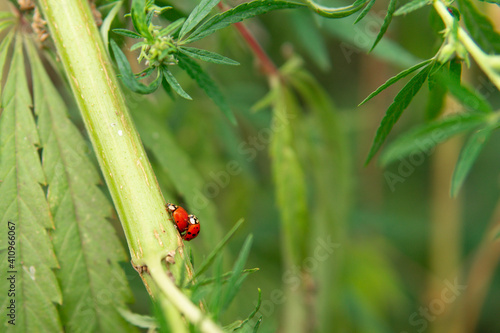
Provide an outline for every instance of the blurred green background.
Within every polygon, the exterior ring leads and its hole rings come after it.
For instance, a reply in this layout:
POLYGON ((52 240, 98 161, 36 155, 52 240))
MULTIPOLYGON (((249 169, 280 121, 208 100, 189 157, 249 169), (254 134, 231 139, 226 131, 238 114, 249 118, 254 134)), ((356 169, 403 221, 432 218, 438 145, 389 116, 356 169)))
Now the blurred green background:
MULTIPOLYGON (((320 118, 311 103, 294 88, 290 88, 298 114, 292 128, 293 142, 304 177, 307 203, 307 252, 304 260, 290 264, 287 259, 280 207, 277 202, 269 143, 272 113, 271 106, 255 112, 252 107, 270 92, 268 81, 236 29, 228 28, 200 42, 199 47, 222 54, 240 62, 241 66, 233 67, 202 63, 203 67, 219 84, 238 120, 238 126, 232 126, 207 96, 183 72, 175 72, 180 83, 194 100, 172 99, 163 91, 145 97, 128 93, 128 102, 167 201, 182 205, 201 219, 201 234, 186 246, 191 247, 195 267, 239 218, 246 221, 229 244, 225 256, 225 269, 229 271, 247 234, 253 234, 254 240, 247 268, 259 267, 259 271, 250 275, 222 321, 227 324, 238 318, 246 318, 256 305, 258 288, 262 289, 262 307, 253 322, 262 315, 261 332, 289 331, 342 332, 500 332, 500 270, 497 264, 500 257, 500 244, 489 237, 500 219, 498 167, 500 163, 496 147, 500 135, 494 134, 477 161, 459 197, 452 200, 449 195, 450 179, 464 138, 456 138, 421 156, 419 160, 404 160, 385 169, 378 166, 376 158, 365 168, 364 162, 376 130, 385 111, 404 82, 396 84, 362 107, 356 107, 366 96, 389 78, 419 61, 433 56, 441 43, 439 20, 428 7, 404 17, 394 18, 387 35, 372 53, 367 53, 380 27, 388 2, 379 0, 363 21, 353 26, 353 18, 331 20, 320 18, 306 11, 283 11, 271 13, 245 23, 277 66, 296 61, 300 70, 311 73, 330 101, 320 106, 327 116, 320 118), (298 292, 303 296, 298 308, 286 309, 298 292), (304 326, 290 325, 301 320, 304 326), (321 131, 319 124, 330 131, 321 131)), ((425 85, 390 134, 389 141, 424 121, 428 90, 425 85)), ((464 68, 463 79, 486 96, 496 109, 499 105, 499 95, 473 63, 470 69, 464 68)), ((151 313, 149 298, 138 275, 128 264, 123 264, 137 300, 131 307, 138 313, 151 313)), ((174 6, 164 17, 172 20, 189 12, 197 1, 156 1, 174 6)), ((452 111, 459 107, 450 97, 443 107, 452 111)), ((499 14, 498 8, 488 8, 492 17, 499 14)), ((228 1, 233 7, 239 2, 228 1)))

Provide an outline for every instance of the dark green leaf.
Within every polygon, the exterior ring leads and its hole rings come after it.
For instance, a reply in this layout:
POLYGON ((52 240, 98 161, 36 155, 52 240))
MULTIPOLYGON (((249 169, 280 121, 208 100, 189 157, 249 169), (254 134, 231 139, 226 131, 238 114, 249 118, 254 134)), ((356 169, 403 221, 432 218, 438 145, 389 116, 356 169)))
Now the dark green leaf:
POLYGON ((163 75, 165 79, 173 90, 179 95, 184 98, 190 100, 192 100, 191 96, 185 92, 171 72, 168 70, 166 66, 162 66, 163 75))
POLYGON ((361 20, 368 14, 370 10, 373 6, 375 4, 376 0, 370 0, 366 6, 358 16, 354 22, 354 24, 358 23, 361 20))
POLYGON ((392 17, 394 12, 396 8, 397 0, 390 0, 390 1, 387 12, 384 19, 382 26, 377 36, 375 41, 370 50, 370 52, 371 52, 382 38, 386 32, 392 20, 392 17))
POLYGON ((158 74, 156 79, 149 85, 145 85, 137 80, 131 68, 125 55, 113 39, 111 39, 110 44, 113 51, 118 68, 120 72, 122 81, 128 88, 134 92, 141 94, 149 94, 157 90, 161 83, 162 79, 162 71, 158 69, 158 74))
POLYGON ((431 150, 436 145, 458 134, 469 131, 485 123, 488 119, 484 114, 474 113, 465 113, 463 114, 453 115, 421 126, 401 136, 388 146, 382 154, 380 160, 384 166, 399 159, 404 158, 412 154, 427 152, 431 150))
POLYGON ((479 94, 474 92, 466 86, 460 84, 460 82, 452 77, 443 75, 438 79, 439 83, 448 87, 449 91, 461 104, 467 108, 467 109, 486 113, 490 113, 493 111, 491 106, 485 98, 479 94))
POLYGON ((365 163, 367 165, 372 158, 380 148, 393 127, 403 112, 408 106, 413 98, 418 92, 428 76, 432 66, 429 65, 423 69, 412 78, 396 96, 393 103, 389 107, 378 129, 371 148, 365 163))
POLYGON ((283 9, 300 8, 306 7, 304 4, 294 3, 286 1, 276 0, 278 1, 263 0, 265 1, 254 1, 242 4, 225 12, 215 15, 195 30, 183 43, 185 44, 190 43, 203 38, 213 33, 218 30, 246 19, 261 15, 273 10, 283 9))
POLYGON ((107 219, 111 216, 112 206, 100 187, 102 181, 96 168, 90 158, 87 146, 78 128, 68 119, 67 108, 38 57, 35 47, 28 43, 33 77, 33 89, 35 110, 38 116, 38 124, 43 151, 43 167, 48 183, 47 197, 54 221, 55 229, 50 235, 60 267, 56 272, 61 288, 64 305, 59 309, 64 327, 71 327, 72 331, 89 332, 128 332, 132 328, 117 311, 117 307, 125 307, 132 297, 126 278, 119 262, 125 261, 127 257, 113 226, 107 219), (107 295, 114 302, 102 302, 102 294, 107 295), (82 304, 86 304, 85 316, 81 316, 82 304), (111 280, 114 288, 109 288, 111 280))
POLYGON ((189 47, 180 47, 179 50, 186 55, 190 57, 198 59, 203 61, 210 62, 218 64, 231 65, 239 65, 239 62, 223 56, 216 53, 205 50, 189 47))
POLYGON ((482 149, 494 130, 494 126, 488 126, 473 133, 466 143, 461 152, 454 171, 451 186, 451 196, 456 197, 473 165, 482 149))
POLYGON ((197 82, 197 83, 215 103, 232 123, 236 125, 236 120, 224 97, 217 86, 214 82, 202 69, 196 62, 192 60, 188 57, 182 54, 177 54, 178 62, 179 66, 188 73, 189 76, 197 82))
POLYGON ((432 3, 432 1, 428 0, 412 0, 404 5, 394 12, 394 16, 402 15, 407 14, 423 7, 427 5, 432 3))
MULTIPOLYGON (((39 153, 40 140, 31 107, 32 103, 25 70, 23 48, 23 37, 18 35, 12 56, 3 93, 1 97, 3 109, 0 118, 0 222, 4 233, 0 238, 0 289, 4 291, 0 300, 0 305, 3 310, 2 322, 3 332, 64 332, 56 305, 63 303, 60 287, 54 271, 59 266, 48 231, 55 228, 42 184, 48 184, 41 164, 39 153), (8 241, 7 233, 10 227, 15 234, 15 253, 13 262, 8 262, 8 241), (13 318, 6 316, 11 300, 15 300, 16 308, 16 325, 10 325, 7 321, 13 318), (7 296, 11 283, 15 283, 15 295, 7 296), (8 275, 15 275, 15 282, 8 279, 8 275)), ((3 48, 2 53, 8 51, 3 48)))
POLYGON ((179 34, 179 40, 180 40, 195 27, 202 21, 219 2, 221 0, 202 0, 193 10, 189 16, 184 23, 179 34))
POLYGON ((418 69, 430 63, 433 59, 428 59, 409 68, 401 72, 388 80, 373 92, 361 102, 358 106, 360 106, 368 101, 390 86, 391 85, 395 83, 402 78, 406 77, 407 76, 418 69))
POLYGON ((142 39, 143 37, 139 34, 135 32, 131 31, 127 29, 113 29, 112 31, 117 34, 128 37, 138 39, 142 39))
POLYGON ((226 310, 239 290, 243 281, 241 278, 250 250, 252 244, 253 236, 249 235, 246 239, 243 245, 239 255, 233 267, 233 273, 227 284, 224 294, 222 298, 222 311, 226 310))
POLYGON ((145 38, 149 40, 153 40, 153 37, 149 29, 148 21, 146 13, 146 5, 145 0, 133 0, 131 8, 131 15, 133 24, 136 31, 145 38))
POLYGON ((479 12, 470 0, 457 0, 459 5, 460 11, 466 26, 475 42, 487 53, 492 53, 500 54, 500 36, 488 18, 488 17, 479 12))

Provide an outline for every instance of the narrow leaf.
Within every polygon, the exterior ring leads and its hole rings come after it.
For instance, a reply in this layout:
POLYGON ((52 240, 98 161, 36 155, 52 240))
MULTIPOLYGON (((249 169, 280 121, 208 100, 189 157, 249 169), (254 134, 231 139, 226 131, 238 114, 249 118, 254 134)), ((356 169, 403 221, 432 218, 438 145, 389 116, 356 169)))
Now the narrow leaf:
POLYGON ((371 148, 365 163, 367 165, 372 158, 380 148, 393 127, 403 112, 408 106, 413 98, 418 92, 427 78, 432 66, 429 65, 423 69, 412 78, 396 96, 393 103, 389 107, 378 129, 371 148))
POLYGON ((494 27, 487 17, 477 10, 472 1, 468 0, 458 0, 461 16, 464 21, 466 26, 475 42, 487 53, 494 54, 500 54, 500 34, 496 32, 494 27))
POLYGON ((175 34, 175 33, 181 26, 184 23, 185 19, 186 18, 181 18, 171 23, 166 27, 160 31, 159 36, 162 36, 175 34))
POLYGON ((111 4, 112 6, 111 10, 109 12, 106 16, 100 28, 100 31, 106 50, 109 50, 109 31, 112 23, 122 6, 123 2, 119 0, 111 4))
POLYGON ((59 267, 48 232, 54 225, 41 183, 46 185, 46 179, 41 164, 37 147, 41 144, 31 108, 32 103, 25 70, 22 46, 22 38, 18 35, 2 97, 3 110, 0 116, 0 219, 4 234, 0 239, 0 267, 1 271, 0 288, 5 292, 0 299, 0 305, 4 312, 2 325, 5 332, 64 332, 55 303, 62 304, 62 298, 60 288, 53 270, 59 267), (12 301, 15 301, 15 318, 9 318, 8 313, 12 301), (15 286, 15 295, 7 295, 12 282, 15 286), (8 235, 13 237, 8 240, 8 235))
POLYGON ((149 40, 153 40, 153 36, 149 30, 148 19, 146 13, 146 4, 145 0, 133 0, 131 7, 131 14, 132 20, 134 27, 138 33, 149 40))
POLYGON ((226 27, 230 25, 256 16, 261 15, 273 10, 297 8, 304 8, 305 4, 294 3, 286 1, 277 0, 277 1, 266 0, 262 1, 254 1, 242 4, 222 13, 215 15, 195 30, 183 43, 184 44, 190 43, 203 38, 213 33, 218 30, 226 27))
POLYGON ((236 124, 236 120, 224 97, 215 83, 202 69, 196 62, 192 60, 188 57, 182 54, 177 54, 178 62, 180 68, 186 71, 190 77, 196 81, 197 83, 215 103, 231 122, 231 123, 236 124))
POLYGON ((249 316, 238 326, 233 329, 233 331, 236 331, 244 327, 255 315, 259 310, 261 305, 262 297, 261 289, 259 287, 258 292, 258 299, 257 304, 255 308, 249 316))
POLYGON ((399 8, 394 12, 394 16, 404 15, 412 12, 432 3, 432 1, 426 0, 412 0, 399 8))
POLYGON ((184 23, 179 34, 179 40, 182 40, 182 38, 202 21, 219 2, 221 0, 202 0, 193 10, 184 23))
POLYGON ((169 85, 177 94, 186 99, 191 100, 192 100, 191 96, 185 92, 171 72, 170 72, 166 66, 163 66, 162 69, 164 78, 169 85))
POLYGON ((370 0, 364 9, 363 9, 354 22, 354 24, 355 24, 362 20, 369 12, 373 6, 375 4, 376 0, 370 0))
POLYGON ((226 65, 239 65, 240 63, 236 61, 216 53, 205 50, 189 47, 179 47, 179 51, 190 57, 198 59, 203 61, 226 65))
POLYGON ((149 85, 145 85, 137 80, 124 53, 121 50, 114 40, 112 39, 110 43, 119 70, 121 74, 122 81, 128 88, 134 92, 142 94, 149 94, 157 90, 161 83, 162 75, 163 75, 161 70, 158 70, 158 75, 156 79, 149 85))
POLYGON ((433 59, 428 59, 413 66, 401 72, 388 80, 373 92, 361 102, 358 106, 362 105, 396 82, 412 73, 422 67, 430 63, 433 59))
POLYGON ((113 29, 113 32, 120 35, 127 37, 138 39, 142 39, 143 37, 139 34, 135 32, 131 31, 127 29, 113 29))
POLYGON ((382 26, 377 36, 375 41, 370 50, 370 52, 371 52, 382 38, 386 32, 392 20, 392 17, 394 12, 396 8, 397 0, 390 0, 390 1, 387 12, 384 19, 382 26))
POLYGON ((132 328, 117 311, 117 307, 125 307, 125 302, 131 300, 132 294, 128 287, 127 280, 118 262, 126 261, 127 257, 113 227, 107 219, 111 217, 112 206, 99 187, 102 181, 95 166, 91 161, 87 146, 77 127, 68 119, 67 108, 40 61, 32 44, 28 44, 33 77, 34 102, 37 115, 41 142, 43 146, 43 168, 47 178, 48 186, 47 197, 56 228, 51 234, 55 252, 60 263, 60 269, 55 271, 61 286, 64 304, 60 309, 63 326, 77 332, 109 332, 114 331, 127 332, 132 328), (111 301, 102 303, 104 293, 111 301))
POLYGON ((494 126, 488 126, 473 133, 466 143, 461 152, 454 171, 451 186, 451 196, 456 197, 479 154, 488 140, 494 130, 494 126))
POLYGON ((458 134, 469 131, 483 124, 487 121, 487 117, 483 114, 473 113, 465 113, 451 116, 426 124, 420 126, 401 136, 389 145, 381 155, 380 160, 384 166, 399 159, 404 158, 413 154, 418 154, 428 152, 436 145, 458 134))

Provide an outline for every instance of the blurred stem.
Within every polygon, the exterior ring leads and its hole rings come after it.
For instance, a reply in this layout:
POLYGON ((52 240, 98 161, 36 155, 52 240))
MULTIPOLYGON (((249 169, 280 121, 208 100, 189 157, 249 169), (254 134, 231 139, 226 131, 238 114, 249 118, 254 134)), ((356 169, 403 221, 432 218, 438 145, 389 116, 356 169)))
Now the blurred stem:
MULTIPOLYGON (((40 4, 74 95, 78 105, 102 172, 109 190, 126 236, 134 267, 140 271, 143 266, 151 267, 153 283, 145 286, 154 298, 154 290, 161 290, 175 308, 164 308, 165 316, 172 322, 184 326, 172 328, 176 331, 184 331, 187 325, 180 320, 180 312, 196 324, 201 317, 200 312, 180 290, 168 279, 161 263, 167 256, 170 263, 177 262, 181 264, 169 264, 170 276, 179 276, 182 263, 183 244, 173 224, 168 219, 162 195, 151 166, 128 111, 114 72, 96 26, 87 1, 83 0, 62 1, 56 0, 39 0, 40 4)), ((219 332, 214 329, 215 324, 208 325, 203 321, 202 328, 207 328, 206 332, 219 332)), ((187 266, 188 276, 191 270, 187 266)))
MULTIPOLYGON (((262 67, 264 73, 268 76, 278 76, 279 72, 277 68, 273 62, 250 31, 242 22, 233 24, 240 33, 256 57, 259 61, 262 67)), ((223 12, 230 8, 221 2, 219 2, 218 6, 223 12)))

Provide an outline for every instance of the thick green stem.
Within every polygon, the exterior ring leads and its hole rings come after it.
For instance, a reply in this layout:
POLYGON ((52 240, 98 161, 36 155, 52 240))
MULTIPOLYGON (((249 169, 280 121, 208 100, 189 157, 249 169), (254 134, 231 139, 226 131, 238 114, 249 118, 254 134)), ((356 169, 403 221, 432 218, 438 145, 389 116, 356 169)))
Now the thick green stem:
MULTIPOLYGON (((132 122, 115 74, 86 0, 39 0, 55 44, 83 118, 86 127, 126 236, 134 267, 146 266, 154 268, 153 281, 158 287, 149 290, 161 290, 172 305, 191 304, 190 311, 196 312, 198 318, 202 318, 200 310, 172 283, 160 277, 166 273, 161 263, 164 258, 169 257, 169 261, 179 263, 168 267, 174 276, 178 276, 182 261, 180 252, 183 248, 182 241, 173 224, 169 222, 162 195, 155 176, 137 132, 132 122)), ((190 319, 184 308, 176 308, 190 319)), ((205 332, 215 332, 213 328, 205 332)))

